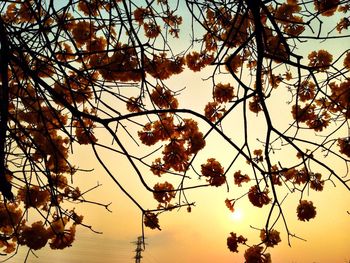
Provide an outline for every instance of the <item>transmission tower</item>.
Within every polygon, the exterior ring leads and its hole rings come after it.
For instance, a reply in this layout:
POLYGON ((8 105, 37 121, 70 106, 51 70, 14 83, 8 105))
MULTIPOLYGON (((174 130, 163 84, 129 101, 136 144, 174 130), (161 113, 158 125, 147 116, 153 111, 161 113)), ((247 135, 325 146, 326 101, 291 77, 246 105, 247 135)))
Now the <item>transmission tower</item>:
POLYGON ((141 236, 140 235, 137 239, 137 241, 133 242, 132 243, 136 244, 136 248, 135 250, 136 254, 134 258, 135 258, 135 263, 140 263, 141 261, 142 256, 141 253, 144 249, 142 247, 143 243, 145 244, 147 244, 143 242, 143 237, 141 236))

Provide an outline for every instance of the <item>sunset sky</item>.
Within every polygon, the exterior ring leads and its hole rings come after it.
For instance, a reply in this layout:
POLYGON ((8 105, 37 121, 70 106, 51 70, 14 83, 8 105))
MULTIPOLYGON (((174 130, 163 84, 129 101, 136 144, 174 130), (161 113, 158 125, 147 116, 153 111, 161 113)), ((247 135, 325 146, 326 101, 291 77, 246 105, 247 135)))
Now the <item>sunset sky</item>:
MULTIPOLYGON (((260 242, 258 229, 263 228, 269 208, 262 209, 253 207, 246 197, 236 204, 237 211, 232 214, 224 204, 224 199, 240 196, 248 188, 231 186, 229 193, 225 187, 217 188, 201 188, 189 191, 188 198, 196 203, 190 214, 185 209, 159 215, 161 231, 145 228, 146 246, 141 262, 150 263, 190 263, 195 262, 208 263, 217 262, 224 263, 243 262, 244 245, 239 248, 239 253, 232 253, 227 249, 226 239, 231 231, 245 236, 251 244, 260 242)), ((73 247, 60 251, 53 251, 47 248, 36 252, 37 258, 31 255, 29 262, 38 263, 47 262, 54 263, 65 262, 73 263, 84 262, 88 263, 107 262, 127 263, 135 262, 133 258, 136 245, 132 243, 142 232, 141 213, 129 199, 124 196, 95 160, 89 148, 85 146, 76 148, 71 160, 81 168, 95 170, 91 172, 81 173, 75 178, 75 184, 87 189, 99 183, 103 185, 85 197, 105 204, 112 202, 110 207, 112 214, 102 207, 85 204, 76 205, 76 211, 84 214, 84 223, 103 233, 99 235, 81 227, 77 228, 77 237, 73 247)), ((273 262, 294 263, 327 263, 332 262, 347 263, 350 259, 349 249, 350 239, 350 217, 347 213, 350 209, 348 191, 336 181, 336 188, 328 181, 323 192, 311 191, 307 199, 313 201, 317 211, 317 217, 307 222, 297 221, 296 208, 300 197, 297 193, 289 196, 283 205, 290 232, 303 239, 291 238, 291 247, 288 246, 286 231, 280 221, 276 227, 281 233, 282 242, 276 247, 268 250, 271 254, 273 262)), ((153 208, 158 204, 147 191, 142 188, 139 180, 126 161, 121 156, 109 154, 104 157, 113 172, 120 177, 121 181, 144 207, 153 208)), ((180 104, 200 111, 203 107, 200 103, 211 93, 208 84, 201 81, 201 75, 188 72, 172 81, 180 88, 187 87, 182 93, 180 104), (194 103, 193 96, 198 99, 194 103)), ((232 149, 226 148, 225 144, 214 136, 207 144, 207 154, 214 156, 224 164, 232 149)), ((145 170, 145 177, 151 184, 158 179, 145 170)), ((8 262, 19 262, 26 250, 25 248, 20 248, 19 256, 8 262)), ((260 137, 258 126, 254 126, 252 136, 260 137)), ((283 115, 276 114, 276 122, 284 123, 283 115)), ((345 171, 344 163, 340 163, 334 168, 345 171)), ((232 129, 238 129, 241 123, 232 123, 232 129)), ((278 154, 277 158, 288 158, 288 156, 278 154)), ((129 149, 139 149, 131 143, 129 149)), ((206 158, 199 156, 199 163, 206 158)), ((281 101, 286 105, 280 94, 281 101)), ((194 175, 193 181, 198 182, 194 175)), ((206 182, 202 179, 199 184, 206 182)))
MULTIPOLYGON (((212 189, 207 188, 199 191, 196 195, 197 206, 190 215, 184 210, 170 213, 160 217, 162 231, 146 229, 145 235, 147 244, 141 262, 150 263, 188 263, 199 262, 206 263, 219 262, 224 263, 243 262, 241 253, 231 253, 226 247, 226 238, 229 232, 233 231, 247 234, 248 240, 257 241, 257 231, 249 227, 249 225, 259 227, 262 221, 266 216, 259 208, 253 208, 247 201, 237 208, 242 214, 241 219, 233 219, 223 202, 226 195, 224 190, 220 193, 212 189)), ((85 223, 93 225, 95 230, 102 231, 103 235, 95 234, 81 227, 78 230, 77 239, 72 247, 61 251, 53 251, 46 248, 36 252, 38 259, 31 255, 29 262, 72 263, 84 262, 89 263, 105 262, 128 263, 136 262, 131 258, 135 255, 134 250, 137 246, 129 242, 135 241, 141 230, 141 216, 135 207, 112 186, 108 186, 108 180, 101 179, 104 185, 103 190, 99 190, 97 195, 99 200, 113 201, 111 214, 102 208, 86 209, 85 216, 85 223)), ((301 222, 296 219, 295 203, 286 209, 290 220, 289 226, 293 233, 307 240, 290 239, 292 247, 288 247, 285 234, 281 227, 282 239, 281 244, 270 250, 273 262, 302 263, 310 263, 315 262, 322 263, 335 262, 344 263, 350 261, 349 248, 350 238, 349 234, 350 230, 349 217, 346 212, 349 208, 348 192, 340 187, 335 188, 331 188, 312 197, 317 208, 317 215, 315 219, 309 222, 301 222)), ((22 247, 17 257, 9 262, 20 262, 26 249, 22 247)), ((241 247, 240 252, 244 252, 244 247, 241 247)), ((297 202, 295 197, 293 202, 297 202)))

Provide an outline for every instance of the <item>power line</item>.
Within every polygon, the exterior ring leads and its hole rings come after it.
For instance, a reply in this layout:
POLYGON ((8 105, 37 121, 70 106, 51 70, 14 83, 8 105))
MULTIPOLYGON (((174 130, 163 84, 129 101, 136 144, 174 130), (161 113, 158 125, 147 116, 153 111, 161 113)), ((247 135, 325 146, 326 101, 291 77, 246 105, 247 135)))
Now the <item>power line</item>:
POLYGON ((149 250, 144 250, 145 255, 146 254, 144 258, 144 260, 145 258, 147 262, 151 262, 157 263, 161 262, 150 253, 149 254, 149 250))

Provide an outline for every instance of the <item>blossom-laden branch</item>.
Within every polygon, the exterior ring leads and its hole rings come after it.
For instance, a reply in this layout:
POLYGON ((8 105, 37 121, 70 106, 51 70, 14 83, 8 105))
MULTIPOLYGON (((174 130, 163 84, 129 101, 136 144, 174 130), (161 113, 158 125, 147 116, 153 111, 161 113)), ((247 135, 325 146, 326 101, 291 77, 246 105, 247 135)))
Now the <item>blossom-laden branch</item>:
MULTIPOLYGON (((2 1, 0 5, 1 110, 0 117, 0 191, 3 197, 0 202, 0 246, 5 254, 15 254, 18 244, 36 250, 48 245, 53 249, 62 249, 73 244, 77 225, 91 227, 82 222, 84 216, 65 206, 66 201, 77 205, 82 202, 103 206, 109 211, 109 205, 88 199, 86 194, 96 187, 84 191, 74 184, 74 178, 83 171, 70 162, 69 155, 76 145, 89 145, 97 161, 123 193, 141 210, 143 226, 160 230, 160 214, 185 207, 189 213, 194 205, 189 194, 203 187, 243 187, 246 194, 224 200, 226 205, 233 213, 242 198, 248 197, 253 209, 269 206, 268 214, 258 230, 261 243, 250 245, 244 236, 231 232, 227 240, 229 251, 238 252, 238 245, 247 247, 244 256, 246 262, 271 262, 271 255, 265 250, 281 243, 280 232, 274 228, 281 220, 289 239, 297 236, 291 233, 282 204, 292 194, 301 194, 295 212, 297 220, 310 221, 317 215, 316 205, 308 196, 309 190, 320 191, 333 184, 340 184, 350 191, 349 178, 328 157, 343 163, 347 171, 350 154, 349 120, 350 51, 345 49, 335 52, 325 49, 313 50, 306 54, 300 46, 312 46, 318 42, 348 37, 350 4, 342 0, 230 1, 135 1, 81 0, 57 5, 50 1, 25 0, 21 1, 2 1), (182 105, 182 91, 173 87, 172 76, 191 73, 204 74, 212 70, 204 79, 212 88, 211 97, 202 103, 202 112, 182 105), (127 190, 120 174, 108 165, 100 149, 126 159, 141 185, 156 202, 155 208, 144 207, 143 202, 127 190), (218 137, 231 148, 225 161, 210 149, 211 140, 218 137), (327 31, 323 25, 332 22, 333 17, 338 21, 327 31), (176 45, 178 40, 189 43, 184 49, 176 45), (33 210, 42 220, 29 218, 33 210), (198 159, 207 161, 198 165, 198 159), (185 38, 189 31, 192 39, 185 38), (134 151, 132 145, 142 150, 134 151), (158 182, 150 184, 156 178, 158 182)), ((192 90, 194 85, 190 82, 187 89, 192 90)))

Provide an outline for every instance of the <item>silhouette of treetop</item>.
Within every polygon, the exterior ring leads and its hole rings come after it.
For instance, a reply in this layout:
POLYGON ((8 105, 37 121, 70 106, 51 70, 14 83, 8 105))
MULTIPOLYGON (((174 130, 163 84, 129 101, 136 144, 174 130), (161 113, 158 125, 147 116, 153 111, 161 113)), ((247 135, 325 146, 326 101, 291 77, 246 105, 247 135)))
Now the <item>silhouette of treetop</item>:
MULTIPOLYGON (((234 213, 236 203, 247 197, 252 205, 259 208, 268 207, 266 216, 257 232, 261 240, 260 244, 249 244, 243 235, 231 232, 227 238, 228 249, 235 253, 243 244, 245 262, 271 262, 271 255, 265 250, 281 243, 280 232, 274 228, 281 221, 288 238, 297 237, 289 228, 285 213, 296 213, 297 220, 308 221, 316 217, 316 208, 308 193, 338 184, 350 191, 348 165, 350 158, 349 120, 350 116, 350 52, 346 45, 333 50, 332 43, 349 41, 350 5, 348 0, 289 0, 285 1, 263 0, 208 1, 196 0, 167 1, 87 0, 70 1, 6 0, 0 2, 0 108, 0 192, 0 246, 2 253, 11 256, 18 252, 18 245, 26 246, 31 250, 38 250, 48 245, 53 249, 62 249, 72 245, 77 225, 94 229, 83 222, 83 217, 69 204, 89 203, 102 206, 109 210, 109 205, 90 200, 84 195, 100 185, 84 190, 74 184, 75 173, 84 171, 70 162, 69 156, 78 144, 89 146, 106 173, 141 211, 145 227, 160 229, 159 215, 177 208, 185 208, 190 213, 194 204, 189 194, 203 187, 214 187, 220 191, 226 187, 229 197, 222 202, 234 213), (139 179, 139 186, 149 191, 158 204, 154 208, 145 207, 121 182, 122 176, 105 162, 106 151, 126 159, 139 179), (205 76, 203 88, 209 86, 212 92, 206 101, 190 98, 203 106, 199 112, 190 106, 183 107, 183 90, 174 87, 173 76, 189 77, 189 71, 194 76, 205 76), (216 135, 231 149, 224 158, 207 145, 216 135), (284 210, 283 203, 291 194, 300 196, 293 212, 284 210), (244 196, 235 196, 234 186, 246 189, 244 196), (133 152, 130 145, 142 150, 133 152), (152 186, 149 179, 159 181, 152 186)), ((189 82, 185 89, 193 90, 198 83, 189 82)))

